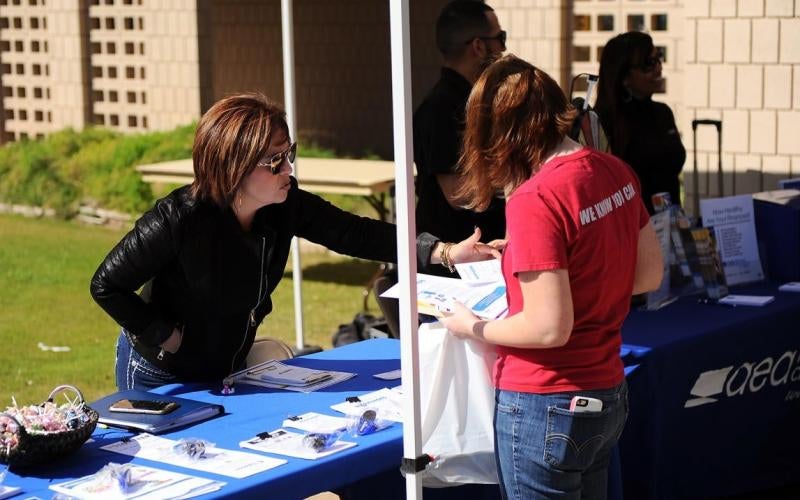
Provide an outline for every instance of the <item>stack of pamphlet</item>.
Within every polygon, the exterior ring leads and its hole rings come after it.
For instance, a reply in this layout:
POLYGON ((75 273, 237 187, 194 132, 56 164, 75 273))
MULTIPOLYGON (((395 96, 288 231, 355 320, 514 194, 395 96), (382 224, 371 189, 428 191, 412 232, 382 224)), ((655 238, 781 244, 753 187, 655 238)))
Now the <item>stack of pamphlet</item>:
POLYGON ((312 392, 355 377, 355 373, 326 370, 321 370, 286 364, 276 360, 269 360, 233 374, 229 378, 235 382, 300 392, 312 392))

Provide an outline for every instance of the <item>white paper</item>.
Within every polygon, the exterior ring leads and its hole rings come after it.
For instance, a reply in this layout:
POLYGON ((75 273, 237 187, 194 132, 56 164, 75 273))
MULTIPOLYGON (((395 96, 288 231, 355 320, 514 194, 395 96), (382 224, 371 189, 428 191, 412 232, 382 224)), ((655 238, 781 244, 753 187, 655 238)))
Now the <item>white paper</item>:
POLYGON ((730 197, 700 200, 700 207, 704 227, 713 227, 722 262, 726 280, 728 286, 762 280, 764 276, 759 255, 756 237, 754 217, 753 200, 751 195, 742 195, 730 197))
POLYGON ((260 379, 259 377, 248 376, 247 372, 256 369, 265 363, 270 363, 268 361, 232 374, 225 379, 225 383, 239 383, 252 385, 269 388, 286 390, 290 391, 308 393, 323 389, 349 379, 355 377, 356 373, 326 370, 332 377, 320 381, 320 382, 304 386, 293 386, 268 382, 260 379))
POLYGON ((396 380, 401 378, 401 369, 397 369, 386 372, 375 374, 374 373, 373 377, 383 380, 396 380))
POLYGON ((21 487, 14 487, 6 485, 0 485, 0 499, 7 498, 17 494, 21 491, 21 487))
POLYGON ((297 433, 288 431, 284 429, 279 429, 269 432, 270 437, 263 439, 257 436, 248 440, 238 443, 242 447, 259 451, 312 460, 325 457, 355 446, 358 443, 339 440, 329 448, 318 452, 305 446, 303 443, 304 434, 297 433))
POLYGON ((245 375, 249 378, 259 381, 283 385, 298 386, 307 386, 315 384, 331 378, 330 372, 323 370, 319 370, 298 366, 284 364, 276 360, 269 360, 252 367, 245 371, 245 375))
POLYGON ((778 290, 780 291, 787 292, 800 292, 800 282, 788 282, 784 284, 779 286, 778 290))
POLYGON ((493 259, 475 262, 455 264, 456 269, 459 275, 464 282, 471 284, 504 283, 504 278, 502 274, 500 259, 493 259))
POLYGON ((331 416, 313 412, 309 412, 304 414, 288 418, 282 422, 282 426, 298 429, 306 432, 325 433, 331 433, 340 430, 344 430, 347 426, 347 419, 342 417, 331 416))
POLYGON ((359 401, 355 402, 347 401, 330 406, 331 408, 347 415, 360 415, 367 409, 371 409, 375 410, 379 419, 399 422, 403 422, 402 409, 402 393, 398 388, 394 389, 385 388, 376 391, 358 396, 359 401))
POLYGON ((727 305, 740 306, 763 306, 774 301, 774 296, 762 296, 740 295, 728 295, 718 300, 718 303, 727 305))
POLYGON ((102 446, 101 449, 113 452, 179 466, 201 471, 214 473, 240 479, 271 469, 286 463, 286 460, 279 459, 233 450, 229 450, 213 447, 206 448, 204 457, 194 460, 184 455, 179 455, 172 451, 173 447, 178 441, 143 433, 126 440, 102 446))
POLYGON ((127 492, 123 493, 111 483, 98 482, 95 474, 62 483, 50 485, 50 489, 73 498, 106 500, 111 499, 127 499, 131 498, 152 500, 170 498, 189 498, 216 491, 223 487, 226 483, 154 468, 130 464, 132 484, 127 492))
MULTIPOLYGON (((444 312, 452 311, 453 301, 459 301, 472 310, 477 316, 487 319, 495 319, 504 317, 507 312, 506 287, 503 281, 477 285, 471 285, 460 279, 448 278, 417 273, 417 295, 419 312, 439 316, 444 312)), ((399 291, 399 283, 382 293, 381 297, 397 298, 399 291)))

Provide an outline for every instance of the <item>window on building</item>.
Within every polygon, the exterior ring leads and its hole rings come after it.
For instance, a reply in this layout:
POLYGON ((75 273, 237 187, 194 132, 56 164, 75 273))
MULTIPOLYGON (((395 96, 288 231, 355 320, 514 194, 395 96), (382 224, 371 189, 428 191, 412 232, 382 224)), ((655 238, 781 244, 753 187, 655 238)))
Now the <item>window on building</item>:
POLYGON ((108 5, 114 5, 114 0, 105 0, 105 4, 108 5))
POLYGON ((43 112, 39 110, 35 110, 34 113, 34 121, 39 122, 43 122, 44 120, 44 114, 43 112))
POLYGON ((91 17, 90 20, 90 29, 100 29, 100 19, 96 17, 91 17))
POLYGON ((92 77, 95 78, 102 78, 103 76, 103 68, 99 66, 93 66, 92 69, 92 77))
POLYGON ((27 110, 21 109, 19 110, 18 111, 18 119, 21 121, 27 121, 28 117, 27 112, 27 110))
POLYGON ((25 98, 26 96, 26 88, 24 87, 17 87, 16 95, 20 98, 25 98))
POLYGON ((110 125, 114 126, 118 126, 119 124, 119 118, 117 114, 111 114, 110 113, 109 118, 110 125))
POLYGON ((137 127, 138 123, 137 117, 132 115, 129 115, 128 118, 128 126, 133 128, 137 127))
POLYGON ((14 19, 13 17, 13 27, 16 29, 22 29, 23 25, 22 20, 23 19, 19 17, 15 17, 14 19))
POLYGON ((44 51, 45 53, 49 52, 49 45, 48 41, 45 40, 43 45, 44 47, 44 51))
POLYGON ((15 134, 12 132, 4 132, 4 141, 7 142, 11 142, 15 141, 15 134))
POLYGON ((591 31, 591 16, 582 14, 575 14, 574 17, 574 27, 575 31, 591 31))
POLYGON ((656 50, 662 54, 662 60, 665 64, 667 61, 667 47, 665 46, 655 46, 656 50))
POLYGON ((12 4, 16 6, 22 5, 21 4, 21 0, 13 0, 12 4))
POLYGON ((15 65, 16 69, 16 74, 20 75, 24 75, 25 73, 24 64, 20 63, 19 63, 15 65))
POLYGON ((125 17, 124 20, 124 29, 127 30, 133 30, 134 28, 134 21, 133 17, 125 17))
POLYGON ((48 123, 52 123, 52 113, 53 112, 49 111, 47 113, 47 121, 48 123))
POLYGON ((104 115, 100 114, 94 114, 92 118, 92 122, 97 125, 105 125, 105 119, 104 115))
POLYGON ((147 92, 142 91, 141 94, 141 103, 143 104, 147 104, 146 93, 147 92))
POLYGON ((2 87, 2 91, 3 97, 13 97, 13 87, 4 87, 6 86, 2 87))
POLYGON ((0 17, 0 29, 5 29, 9 28, 9 22, 8 18, 4 17, 0 17))
POLYGON ((38 2, 36 1, 38 0, 29 0, 29 5, 32 6, 36 6, 38 2))
POLYGON ((107 68, 107 72, 108 78, 112 79, 116 79, 117 77, 117 68, 114 66, 110 66, 107 68))
POLYGON ((661 13, 663 14, 652 14, 650 18, 650 25, 652 31, 666 31, 668 28, 668 23, 667 14, 661 13))
POLYGON ((115 19, 112 17, 109 17, 105 18, 105 28, 108 30, 114 30, 115 28, 115 19))
POLYGON ((127 94, 127 102, 130 103, 136 103, 136 92, 130 91, 128 91, 127 94))
POLYGON ((109 54, 115 54, 116 52, 116 46, 115 42, 107 42, 106 45, 106 52, 109 54))
POLYGON ((19 134, 19 138, 21 141, 25 141, 29 139, 29 136, 27 132, 20 132, 19 134))
POLYGON ((0 51, 6 52, 10 51, 11 47, 11 45, 9 41, 5 40, 0 40, 0 51))
POLYGON ((578 62, 586 62, 590 61, 590 46, 585 46, 573 45, 572 55, 573 61, 578 62))
POLYGON ((138 20, 138 29, 141 30, 139 31, 144 30, 144 26, 143 17, 139 17, 138 20))
POLYGON ((131 66, 127 66, 125 69, 126 73, 126 78, 131 79, 135 78, 135 68, 131 66))
POLYGON ((50 76, 49 65, 50 64, 45 64, 44 66, 44 70, 45 76, 50 76))
POLYGON ((148 127, 148 118, 145 116, 143 116, 142 119, 142 128, 147 129, 148 127))
POLYGON ((14 47, 16 52, 23 52, 24 50, 24 46, 23 42, 18 40, 14 42, 14 47))
POLYGON ((14 120, 15 118, 15 113, 13 109, 5 109, 4 112, 4 116, 6 120, 14 120))
POLYGON ((36 53, 40 52, 41 43, 37 40, 32 40, 30 43, 31 51, 36 53))
POLYGON ((43 93, 43 89, 40 87, 34 87, 33 90, 33 97, 36 99, 42 99, 44 94, 43 93))
POLYGON ((140 67, 139 70, 140 75, 140 79, 144 80, 146 76, 145 75, 145 69, 144 67, 140 67))
POLYGON ((0 0, 0 6, 6 6, 8 1, 9 0, 0 0))
POLYGON ((102 44, 99 42, 92 42, 90 46, 91 48, 91 53, 94 54, 101 54, 102 52, 102 44))
POLYGON ((135 48, 135 46, 133 42, 125 42, 124 48, 125 50, 125 54, 131 55, 134 54, 135 48))
POLYGON ((123 0, 123 5, 133 5, 133 0, 123 0))
POLYGON ((645 19, 644 15, 634 14, 636 15, 627 15, 627 31, 645 31, 645 19))
POLYGON ((48 86, 45 90, 45 94, 47 99, 50 99, 51 97, 50 89, 48 86))
POLYGON ((614 16, 609 14, 605 14, 601 15, 598 15, 597 20, 597 31, 614 31, 614 16))
POLYGON ((32 71, 33 75, 37 75, 37 76, 42 74, 42 68, 40 64, 32 64, 32 71))
POLYGON ((0 72, 3 74, 11 74, 11 68, 12 68, 11 64, 7 63, 2 63, 2 65, 0 65, 1 70, 0 72))
POLYGON ((104 100, 104 92, 101 90, 93 90, 92 93, 92 98, 94 102, 103 102, 104 100))
POLYGON ((144 42, 140 42, 139 45, 139 53, 142 55, 146 54, 145 53, 145 46, 144 42))
POLYGON ((109 101, 112 102, 118 102, 118 92, 115 90, 110 90, 108 95, 109 97, 109 101))
POLYGON ((32 29, 39 29, 39 19, 36 17, 30 17, 29 21, 31 30, 32 29))

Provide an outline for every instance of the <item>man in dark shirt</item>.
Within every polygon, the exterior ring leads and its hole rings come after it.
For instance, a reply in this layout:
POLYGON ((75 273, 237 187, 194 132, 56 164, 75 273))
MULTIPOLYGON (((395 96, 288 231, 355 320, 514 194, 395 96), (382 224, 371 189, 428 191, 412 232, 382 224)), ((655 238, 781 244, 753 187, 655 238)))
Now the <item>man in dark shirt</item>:
POLYGON ((414 157, 417 169, 417 194, 416 223, 418 232, 430 232, 445 241, 460 241, 469 236, 477 225, 481 230, 483 242, 505 237, 504 201, 496 198, 487 211, 480 213, 460 208, 455 195, 461 181, 456 169, 461 149, 464 121, 465 106, 473 84, 490 61, 505 50, 506 32, 501 30, 497 17, 492 8, 480 1, 456 0, 445 6, 437 20, 436 29, 437 46, 444 59, 440 79, 415 112, 413 117, 414 157))

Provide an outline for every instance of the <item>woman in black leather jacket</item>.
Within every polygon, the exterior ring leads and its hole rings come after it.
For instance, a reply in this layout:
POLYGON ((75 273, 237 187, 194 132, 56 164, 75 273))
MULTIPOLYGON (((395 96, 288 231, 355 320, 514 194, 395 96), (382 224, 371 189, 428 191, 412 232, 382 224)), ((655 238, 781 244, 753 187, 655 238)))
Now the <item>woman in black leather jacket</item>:
MULTIPOLYGON (((284 111, 261 94, 241 94, 217 102, 200 120, 193 147, 194 183, 178 189, 156 203, 106 257, 91 280, 91 294, 98 304, 123 327, 117 343, 116 383, 119 389, 147 389, 168 383, 220 380, 243 366, 261 320, 272 311, 271 294, 284 274, 292 236, 302 237, 343 254, 381 261, 396 261, 396 226, 342 211, 314 194, 299 189, 290 165, 295 159, 296 143, 290 143, 284 111)), ((493 249, 477 243, 480 231, 457 245, 445 245, 429 234, 421 234, 417 240, 418 267, 441 263, 443 257, 460 262, 483 259, 493 249)))

